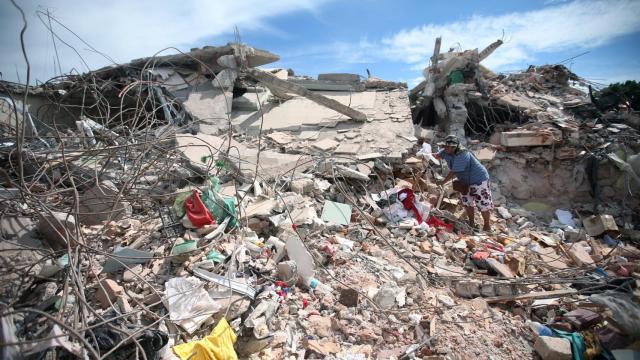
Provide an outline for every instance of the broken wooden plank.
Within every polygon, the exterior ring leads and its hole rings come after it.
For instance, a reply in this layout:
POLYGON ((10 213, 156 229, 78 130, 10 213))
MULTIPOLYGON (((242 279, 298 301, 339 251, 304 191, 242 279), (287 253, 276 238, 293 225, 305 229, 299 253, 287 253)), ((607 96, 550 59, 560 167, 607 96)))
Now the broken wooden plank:
POLYGON ((567 289, 563 290, 557 290, 549 291, 535 292, 524 294, 513 295, 503 296, 499 296, 484 298, 489 303, 495 303, 512 301, 525 300, 542 299, 560 297, 572 295, 578 292, 574 289, 567 289))

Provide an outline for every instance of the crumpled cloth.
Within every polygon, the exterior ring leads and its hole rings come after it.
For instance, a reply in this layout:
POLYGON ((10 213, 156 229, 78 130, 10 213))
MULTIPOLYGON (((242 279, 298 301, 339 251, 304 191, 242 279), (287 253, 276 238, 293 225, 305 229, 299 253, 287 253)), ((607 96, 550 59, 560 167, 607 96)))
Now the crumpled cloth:
POLYGON ((453 230, 453 224, 448 224, 443 221, 435 216, 432 215, 427 219, 426 223, 431 227, 435 227, 437 230, 438 228, 437 232, 441 231, 440 229, 444 228, 445 229, 450 232, 454 231, 453 230))
POLYGON ((225 318, 222 318, 210 334, 203 339, 182 344, 173 347, 173 350, 181 360, 237 360, 238 358, 233 346, 236 341, 237 337, 234 331, 228 323, 225 318))
POLYGON ((403 189, 398 192, 398 199, 400 199, 402 203, 404 208, 408 210, 413 210, 415 216, 418 224, 422 224, 423 220, 419 210, 416 208, 415 201, 415 197, 414 192, 410 189, 403 189))
POLYGON ((189 219, 191 223, 195 226, 199 228, 203 226, 215 223, 215 221, 204 204, 197 190, 194 190, 192 195, 184 201, 184 208, 189 219))

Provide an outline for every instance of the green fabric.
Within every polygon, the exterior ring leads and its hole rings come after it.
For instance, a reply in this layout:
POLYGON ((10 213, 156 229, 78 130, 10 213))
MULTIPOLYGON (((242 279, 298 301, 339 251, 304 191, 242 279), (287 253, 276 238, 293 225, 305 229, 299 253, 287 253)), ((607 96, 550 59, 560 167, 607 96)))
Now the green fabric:
POLYGON ((185 192, 177 195, 176 199, 174 202, 173 207, 175 211, 177 216, 180 218, 184 217, 185 213, 184 205, 185 201, 191 194, 191 192, 185 192))
POLYGON ((584 353, 586 351, 586 347, 582 335, 578 333, 567 332, 555 329, 551 330, 559 337, 567 339, 571 342, 572 354, 573 360, 586 360, 584 353))
POLYGON ((208 260, 212 260, 217 263, 222 263, 226 258, 226 256, 214 250, 215 251, 212 251, 207 254, 207 258, 208 260))
POLYGON ((234 197, 221 195, 219 192, 221 188, 218 180, 215 176, 211 176, 210 181, 211 185, 202 192, 201 199, 206 207, 215 219, 218 224, 222 223, 227 217, 231 217, 228 226, 233 227, 237 227, 238 225, 236 209, 236 198, 234 197))
POLYGON ((462 71, 458 70, 455 70, 451 72, 449 76, 450 84, 456 84, 463 83, 464 81, 464 77, 462 71))

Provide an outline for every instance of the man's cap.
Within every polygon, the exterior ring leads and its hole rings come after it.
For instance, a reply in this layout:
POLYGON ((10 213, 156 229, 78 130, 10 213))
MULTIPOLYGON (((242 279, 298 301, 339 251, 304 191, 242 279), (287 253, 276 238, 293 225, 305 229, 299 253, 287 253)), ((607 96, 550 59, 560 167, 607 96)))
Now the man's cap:
POLYGON ((453 144, 454 145, 459 145, 460 142, 456 135, 449 135, 444 139, 444 143, 447 145, 453 144))

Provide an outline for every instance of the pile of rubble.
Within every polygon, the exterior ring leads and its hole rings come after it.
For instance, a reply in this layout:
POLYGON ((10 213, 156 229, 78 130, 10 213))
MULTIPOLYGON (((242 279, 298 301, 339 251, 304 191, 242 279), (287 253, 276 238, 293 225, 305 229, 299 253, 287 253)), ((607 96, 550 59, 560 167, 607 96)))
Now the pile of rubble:
POLYGON ((534 351, 544 359, 615 357, 638 346, 640 309, 637 286, 640 276, 638 179, 638 134, 631 121, 638 113, 600 115, 585 93, 569 85, 582 80, 562 66, 533 67, 520 74, 495 75, 479 63, 502 43, 497 41, 486 50, 440 53, 438 40, 425 82, 409 92, 404 84, 346 74, 322 74, 316 79, 294 75, 292 70, 255 68, 279 59, 275 54, 238 44, 192 50, 184 54, 146 58, 84 74, 54 79, 35 88, 1 82, 2 230, 1 346, 1 358, 143 358, 147 359, 272 358, 388 359, 529 358, 534 351), (434 184, 448 169, 430 154, 446 133, 457 133, 490 171, 496 208, 492 213, 493 231, 480 233, 469 226, 457 191, 434 184))

